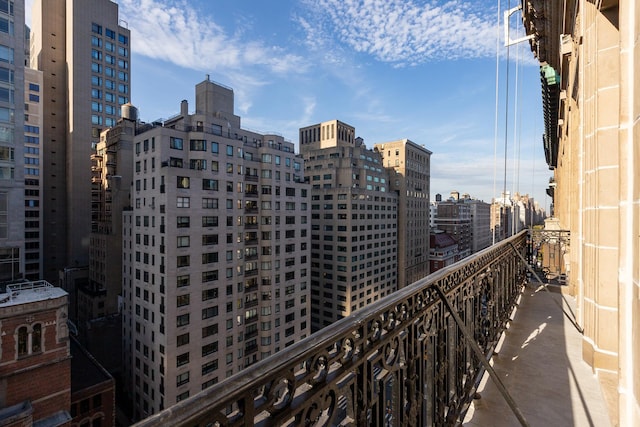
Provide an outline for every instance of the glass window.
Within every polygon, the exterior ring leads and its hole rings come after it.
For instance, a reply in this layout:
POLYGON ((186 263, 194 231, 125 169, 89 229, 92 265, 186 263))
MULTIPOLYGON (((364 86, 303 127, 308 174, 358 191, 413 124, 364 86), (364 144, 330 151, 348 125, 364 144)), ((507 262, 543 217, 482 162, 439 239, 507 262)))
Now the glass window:
POLYGON ((28 335, 27 328, 28 327, 24 326, 18 329, 18 357, 27 355, 28 353, 27 345, 28 339, 28 335))
POLYGON ((14 62, 14 49, 3 45, 0 45, 0 61, 3 62, 7 62, 13 64, 14 62))

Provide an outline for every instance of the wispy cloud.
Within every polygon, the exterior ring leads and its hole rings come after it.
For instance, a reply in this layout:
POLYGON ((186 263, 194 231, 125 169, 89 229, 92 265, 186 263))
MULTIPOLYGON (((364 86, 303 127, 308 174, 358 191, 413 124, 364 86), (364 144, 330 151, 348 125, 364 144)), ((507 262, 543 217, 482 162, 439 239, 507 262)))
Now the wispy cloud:
POLYGON ((480 11, 491 10, 483 6, 472 8, 475 3, 456 0, 438 4, 431 2, 412 0, 305 0, 304 4, 310 9, 310 17, 299 21, 307 33, 308 44, 312 46, 330 36, 357 52, 369 54, 379 61, 391 63, 398 66, 412 65, 432 61, 491 56, 495 53, 496 32, 493 17, 480 11))
POLYGON ((221 26, 216 23, 213 17, 194 8, 185 0, 174 1, 162 0, 119 0, 120 13, 131 24, 133 47, 137 53, 153 58, 165 60, 184 67, 215 70, 240 69, 245 66, 262 66, 274 73, 285 73, 305 68, 303 58, 288 52, 285 48, 277 46, 269 46, 258 40, 242 40, 243 32, 238 30, 235 34, 228 34, 221 26))
POLYGON ((238 106, 240 111, 246 113, 251 105, 249 93, 253 89, 267 84, 272 77, 281 77, 291 73, 299 73, 308 69, 303 57, 289 51, 286 47, 267 44, 260 40, 250 39, 248 33, 239 28, 234 28, 232 33, 219 25, 209 11, 198 10, 185 0, 119 0, 120 16, 129 22, 132 35, 132 47, 135 53, 154 59, 166 61, 186 68, 215 73, 224 77, 225 82, 237 88, 238 106))

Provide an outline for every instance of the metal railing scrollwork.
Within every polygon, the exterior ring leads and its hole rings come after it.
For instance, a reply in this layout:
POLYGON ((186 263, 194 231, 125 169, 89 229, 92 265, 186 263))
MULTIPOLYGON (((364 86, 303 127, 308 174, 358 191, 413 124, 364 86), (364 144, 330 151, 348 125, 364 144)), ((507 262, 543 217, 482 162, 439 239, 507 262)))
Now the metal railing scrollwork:
POLYGON ((366 307, 196 395, 138 423, 138 427, 163 426, 303 426, 307 425, 330 426, 338 425, 361 426, 453 426, 465 412, 484 370, 475 350, 458 325, 461 321, 485 357, 489 359, 500 336, 505 327, 526 279, 525 268, 516 251, 524 256, 527 252, 525 231, 420 280, 366 307), (449 310, 455 310, 456 319, 449 310))

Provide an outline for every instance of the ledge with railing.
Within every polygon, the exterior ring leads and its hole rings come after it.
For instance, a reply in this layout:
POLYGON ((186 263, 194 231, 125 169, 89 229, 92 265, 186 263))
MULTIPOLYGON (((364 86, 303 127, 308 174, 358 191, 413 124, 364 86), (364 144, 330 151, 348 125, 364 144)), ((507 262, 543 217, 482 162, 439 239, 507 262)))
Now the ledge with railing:
POLYGON ((527 254, 527 235, 525 231, 420 280, 364 308, 225 380, 138 423, 138 427, 165 426, 211 426, 288 425, 427 426, 454 425, 466 411, 494 348, 509 319, 526 279, 524 258, 527 254))

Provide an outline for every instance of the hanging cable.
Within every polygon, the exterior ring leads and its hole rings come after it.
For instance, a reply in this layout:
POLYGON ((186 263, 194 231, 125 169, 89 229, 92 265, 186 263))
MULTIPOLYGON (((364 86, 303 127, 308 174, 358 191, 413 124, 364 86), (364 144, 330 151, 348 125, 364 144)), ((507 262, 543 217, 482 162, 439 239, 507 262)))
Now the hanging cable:
MULTIPOLYGON (((504 138, 504 166, 503 183, 502 206, 500 218, 501 220, 501 225, 502 239, 506 238, 506 207, 507 176, 507 165, 508 143, 508 124, 509 102, 509 77, 510 45, 507 43, 506 50, 506 61, 507 65, 505 82, 506 86, 505 103, 505 125, 504 138)), ((508 9, 511 8, 509 0, 508 5, 508 9)), ((509 25, 508 20, 504 25, 509 25)))
MULTIPOLYGON (((499 96, 499 59, 501 31, 500 32, 501 12, 501 2, 498 0, 497 16, 496 29, 497 33, 496 38, 496 54, 495 89, 495 104, 494 127, 494 166, 493 189, 494 198, 496 193, 497 175, 497 157, 498 135, 499 96)), ((496 240, 496 234, 495 213, 494 215, 494 225, 492 231, 492 244, 495 244, 496 240)), ((495 204, 492 199, 492 204, 495 210, 495 204)))

